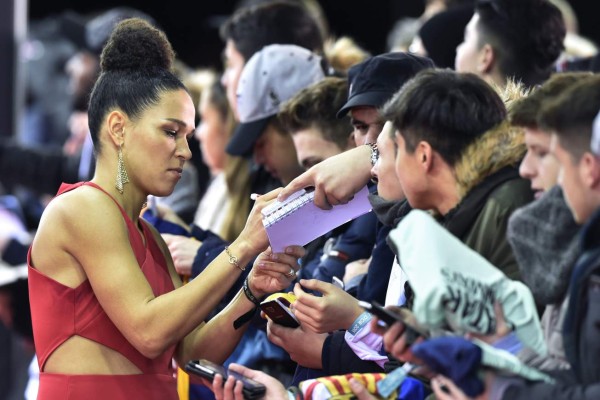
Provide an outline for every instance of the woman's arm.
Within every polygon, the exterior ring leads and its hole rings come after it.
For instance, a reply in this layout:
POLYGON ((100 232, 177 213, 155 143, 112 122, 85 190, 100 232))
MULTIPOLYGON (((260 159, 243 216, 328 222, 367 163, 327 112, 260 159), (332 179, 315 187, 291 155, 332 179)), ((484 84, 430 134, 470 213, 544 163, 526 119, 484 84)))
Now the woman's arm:
MULTIPOLYGON (((177 290, 156 297, 140 268, 130 245, 127 228, 119 211, 108 197, 92 188, 82 188, 76 191, 64 194, 54 201, 48 214, 42 222, 32 250, 33 263, 44 273, 49 272, 60 281, 76 270, 83 274, 81 281, 88 279, 98 300, 109 317, 132 345, 148 358, 156 357, 196 328, 213 309, 242 271, 229 262, 229 257, 224 251, 211 263, 201 279, 196 279, 181 288, 178 278, 174 278, 177 290), (73 268, 61 268, 66 264, 72 264, 73 268)), ((229 247, 229 252, 237 257, 242 267, 267 246, 268 241, 262 225, 260 210, 270 200, 275 198, 278 192, 274 191, 261 197, 250 216, 243 232, 229 247)), ((167 256, 168 263, 172 269, 172 261, 167 256)))

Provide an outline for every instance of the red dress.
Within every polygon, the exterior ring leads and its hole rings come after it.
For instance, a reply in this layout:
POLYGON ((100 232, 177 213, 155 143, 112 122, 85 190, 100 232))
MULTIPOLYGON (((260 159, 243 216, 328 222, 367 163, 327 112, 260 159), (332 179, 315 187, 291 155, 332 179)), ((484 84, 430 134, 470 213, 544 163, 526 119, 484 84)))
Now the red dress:
MULTIPOLYGON (((39 366, 42 372, 46 361, 53 351, 72 336, 77 335, 104 345, 121 354, 141 370, 143 374, 129 375, 71 375, 40 372, 39 399, 47 400, 62 399, 94 399, 103 400, 160 399, 177 400, 176 382, 172 365, 175 346, 171 347, 156 359, 148 359, 133 347, 112 322, 101 307, 88 280, 84 281, 77 288, 70 288, 41 273, 32 266, 29 253, 28 257, 29 271, 28 282, 34 337, 39 366)), ((142 223, 146 246, 134 224, 115 200, 127 225, 130 243, 142 271, 156 296, 172 291, 174 287, 163 255, 146 223, 142 223)), ((56 196, 84 185, 94 187, 107 193, 94 183, 86 182, 72 185, 63 184, 56 196)))

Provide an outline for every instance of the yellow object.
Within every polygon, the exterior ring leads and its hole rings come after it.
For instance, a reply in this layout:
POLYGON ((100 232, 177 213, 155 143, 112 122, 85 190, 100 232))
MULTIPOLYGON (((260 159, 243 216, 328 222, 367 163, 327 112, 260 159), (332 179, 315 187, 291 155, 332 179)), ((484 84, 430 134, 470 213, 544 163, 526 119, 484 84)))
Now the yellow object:
POLYGON ((282 292, 278 292, 270 295, 263 301, 271 301, 277 298, 283 298, 285 299, 291 304, 296 301, 297 298, 293 292, 284 293, 282 292))

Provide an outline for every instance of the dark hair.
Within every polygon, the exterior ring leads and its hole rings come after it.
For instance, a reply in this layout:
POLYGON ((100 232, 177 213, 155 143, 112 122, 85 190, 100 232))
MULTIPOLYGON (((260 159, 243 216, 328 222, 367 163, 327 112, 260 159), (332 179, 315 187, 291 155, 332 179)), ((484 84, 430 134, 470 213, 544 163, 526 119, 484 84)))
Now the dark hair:
POLYGON ((420 141, 427 141, 451 167, 457 162, 465 148, 484 133, 501 122, 506 116, 506 108, 498 93, 482 79, 471 73, 462 74, 447 70, 427 70, 420 72, 403 86, 381 110, 383 119, 390 120, 406 142, 406 150, 412 154, 420 141))
POLYGON ((342 150, 346 148, 349 136, 352 131, 350 120, 347 115, 342 118, 336 118, 336 113, 346 102, 348 84, 346 78, 328 77, 300 91, 292 98, 282 105, 278 115, 284 129, 293 135, 300 130, 311 128, 316 128, 324 139, 334 143, 342 150))
POLYGON ((525 127, 534 129, 538 127, 538 116, 542 105, 546 102, 551 101, 567 89, 583 79, 593 75, 589 72, 570 72, 566 73, 555 73, 542 85, 534 90, 530 95, 516 101, 509 112, 510 121, 512 125, 525 127))
POLYGON ((235 44, 236 48, 247 61, 257 52, 267 45, 274 44, 293 44, 323 55, 323 38, 319 27, 315 19, 306 8, 298 4, 286 1, 274 1, 267 3, 241 8, 232 15, 221 27, 220 32, 221 38, 225 41, 231 39, 235 44))
POLYGON ((88 110, 89 118, 89 126, 96 151, 100 153, 99 135, 103 120, 107 113, 117 108, 123 111, 130 119, 135 120, 140 118, 143 112, 160 101, 161 94, 166 91, 186 90, 185 86, 171 71, 174 55, 171 45, 163 32, 155 28, 146 21, 138 18, 125 19, 117 25, 102 52, 101 59, 101 73, 94 86, 91 96, 88 110))
POLYGON ((542 107, 538 121, 540 127, 545 130, 556 134, 559 138, 561 146, 569 152, 573 160, 579 160, 586 151, 590 151, 593 122, 600 109, 600 76, 593 75, 588 78, 582 79, 577 83, 564 91, 555 100, 545 103, 542 107))
POLYGON ((532 86, 541 83, 549 77, 553 69, 554 64, 564 49, 563 41, 566 34, 566 30, 562 14, 558 8, 547 0, 477 0, 475 12, 480 16, 477 26, 480 47, 488 42, 493 48, 498 60, 499 69, 504 76, 511 77, 527 86, 532 86))

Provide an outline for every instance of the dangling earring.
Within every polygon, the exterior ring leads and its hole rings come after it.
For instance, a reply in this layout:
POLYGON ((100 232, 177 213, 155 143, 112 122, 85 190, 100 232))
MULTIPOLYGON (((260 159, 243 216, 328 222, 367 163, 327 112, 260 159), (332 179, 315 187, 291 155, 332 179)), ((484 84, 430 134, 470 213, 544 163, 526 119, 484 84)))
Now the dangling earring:
POLYGON ((120 144, 118 151, 118 164, 115 187, 120 192, 118 193, 123 194, 124 190, 123 188, 125 184, 129 182, 127 171, 126 171, 122 153, 122 148, 120 144))

